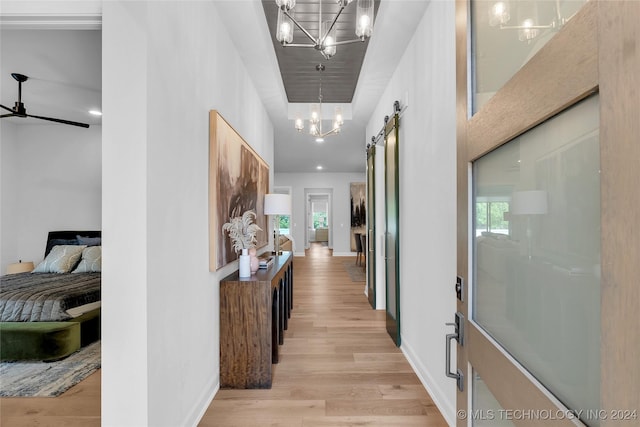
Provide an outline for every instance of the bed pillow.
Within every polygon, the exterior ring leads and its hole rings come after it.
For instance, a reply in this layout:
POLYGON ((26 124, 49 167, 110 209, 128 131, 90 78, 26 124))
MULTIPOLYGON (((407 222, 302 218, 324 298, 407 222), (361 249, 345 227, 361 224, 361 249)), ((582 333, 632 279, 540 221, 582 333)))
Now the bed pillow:
POLYGON ((39 263, 32 273, 69 273, 77 263, 81 256, 83 249, 87 247, 83 245, 56 245, 52 249, 43 261, 39 263))
POLYGON ((85 243, 80 243, 75 239, 52 239, 47 242, 47 244, 45 252, 45 256, 48 255, 51 250, 54 246, 63 245, 74 245, 83 244, 85 243))
POLYGON ((83 249, 80 262, 76 268, 72 273, 97 272, 101 272, 101 246, 90 246, 83 249))
POLYGON ((92 246, 100 246, 101 244, 101 237, 89 237, 77 235, 76 234, 77 244, 81 245, 92 246))

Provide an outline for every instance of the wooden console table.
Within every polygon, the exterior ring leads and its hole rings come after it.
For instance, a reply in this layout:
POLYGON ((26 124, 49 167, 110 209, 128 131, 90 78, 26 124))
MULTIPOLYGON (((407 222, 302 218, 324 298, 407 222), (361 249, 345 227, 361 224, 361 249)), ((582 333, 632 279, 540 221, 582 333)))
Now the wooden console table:
POLYGON ((274 257, 274 262, 268 269, 260 270, 249 278, 240 279, 237 271, 220 281, 220 380, 221 388, 271 388, 272 380, 272 363, 278 363, 278 347, 284 342, 284 331, 288 326, 288 321, 293 305, 293 254, 285 251, 282 255, 274 257))

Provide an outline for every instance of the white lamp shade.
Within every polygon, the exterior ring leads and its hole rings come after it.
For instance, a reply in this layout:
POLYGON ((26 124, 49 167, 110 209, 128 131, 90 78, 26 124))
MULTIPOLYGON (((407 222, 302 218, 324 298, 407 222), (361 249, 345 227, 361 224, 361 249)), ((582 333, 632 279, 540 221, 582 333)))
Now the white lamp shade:
POLYGON ((528 191, 519 191, 513 193, 510 208, 510 213, 513 215, 533 215, 546 214, 548 209, 547 202, 547 192, 542 190, 532 190, 528 191))
POLYGON ((284 194, 266 194, 264 201, 264 215, 291 215, 291 199, 290 195, 284 194))

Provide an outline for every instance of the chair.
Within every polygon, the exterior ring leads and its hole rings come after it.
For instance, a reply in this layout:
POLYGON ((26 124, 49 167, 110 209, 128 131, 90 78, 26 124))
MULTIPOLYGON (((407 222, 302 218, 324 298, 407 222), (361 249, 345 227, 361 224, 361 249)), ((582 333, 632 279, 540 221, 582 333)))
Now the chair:
POLYGON ((356 258, 356 265, 360 265, 361 257, 363 253, 363 249, 362 245, 361 234, 359 233, 354 233, 354 235, 356 246, 356 253, 357 251, 356 258))

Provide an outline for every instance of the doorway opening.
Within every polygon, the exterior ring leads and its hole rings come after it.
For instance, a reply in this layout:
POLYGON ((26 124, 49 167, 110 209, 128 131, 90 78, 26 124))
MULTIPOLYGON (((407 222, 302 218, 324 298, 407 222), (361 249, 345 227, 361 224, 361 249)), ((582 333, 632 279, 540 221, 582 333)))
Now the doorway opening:
POLYGON ((332 235, 333 225, 333 216, 332 212, 333 206, 333 189, 311 188, 305 190, 305 249, 309 249, 313 243, 319 249, 323 249, 328 251, 333 248, 333 239, 332 235))

